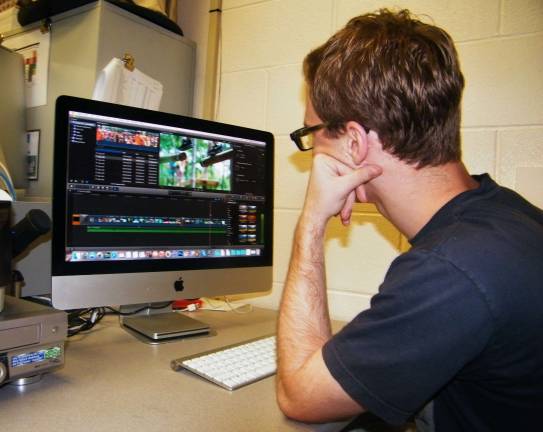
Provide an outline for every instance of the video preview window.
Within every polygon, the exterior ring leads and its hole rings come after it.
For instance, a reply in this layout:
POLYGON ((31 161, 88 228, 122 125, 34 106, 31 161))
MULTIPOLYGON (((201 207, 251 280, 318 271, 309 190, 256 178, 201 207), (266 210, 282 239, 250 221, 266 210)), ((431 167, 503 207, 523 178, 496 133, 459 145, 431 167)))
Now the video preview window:
POLYGON ((234 153, 232 146, 228 143, 172 134, 161 133, 160 138, 159 163, 159 185, 210 191, 221 191, 230 192, 232 187, 232 160, 234 153))

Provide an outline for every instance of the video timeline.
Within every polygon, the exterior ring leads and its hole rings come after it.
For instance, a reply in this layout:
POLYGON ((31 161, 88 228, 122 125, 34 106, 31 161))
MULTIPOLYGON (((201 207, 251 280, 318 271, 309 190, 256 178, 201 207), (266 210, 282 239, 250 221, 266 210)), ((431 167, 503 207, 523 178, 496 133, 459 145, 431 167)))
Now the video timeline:
POLYGON ((66 254, 66 261, 74 262, 77 261, 105 261, 142 260, 197 258, 213 258, 261 256, 261 248, 213 248, 205 249, 199 248, 197 249, 148 249, 126 250, 73 250, 66 254))
POLYGON ((123 232, 127 233, 131 232, 146 233, 198 233, 221 234, 226 233, 227 227, 227 220, 219 218, 200 218, 178 217, 136 216, 121 215, 104 215, 72 214, 72 226, 85 226, 89 232, 123 232))

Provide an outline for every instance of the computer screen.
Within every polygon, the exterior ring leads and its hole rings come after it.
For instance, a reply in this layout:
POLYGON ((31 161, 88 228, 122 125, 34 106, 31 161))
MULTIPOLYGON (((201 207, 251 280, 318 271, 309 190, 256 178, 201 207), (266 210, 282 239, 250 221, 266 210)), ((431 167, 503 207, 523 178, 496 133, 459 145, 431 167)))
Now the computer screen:
POLYGON ((63 309, 111 305, 141 304, 176 299, 271 290, 273 214, 273 136, 267 132, 192 118, 77 98, 62 96, 57 101, 56 111, 53 202, 52 271, 52 298, 54 306, 63 309))

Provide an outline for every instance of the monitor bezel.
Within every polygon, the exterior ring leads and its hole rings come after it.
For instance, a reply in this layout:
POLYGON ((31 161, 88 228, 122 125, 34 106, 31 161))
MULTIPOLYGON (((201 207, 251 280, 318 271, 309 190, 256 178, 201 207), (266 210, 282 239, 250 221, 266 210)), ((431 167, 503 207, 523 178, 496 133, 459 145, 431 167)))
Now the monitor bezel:
POLYGON ((52 238, 52 276, 131 273, 238 268, 273 266, 273 216, 274 138, 270 132, 190 117, 68 96, 60 96, 56 103, 54 150, 53 196, 52 213, 53 217, 52 238), (262 255, 256 256, 199 258, 187 258, 156 260, 95 261, 77 262, 65 260, 67 204, 67 169, 69 118, 70 111, 101 115, 118 118, 126 118, 137 121, 195 130, 202 130, 221 135, 241 137, 266 143, 265 213, 267 221, 264 228, 264 247, 262 255))

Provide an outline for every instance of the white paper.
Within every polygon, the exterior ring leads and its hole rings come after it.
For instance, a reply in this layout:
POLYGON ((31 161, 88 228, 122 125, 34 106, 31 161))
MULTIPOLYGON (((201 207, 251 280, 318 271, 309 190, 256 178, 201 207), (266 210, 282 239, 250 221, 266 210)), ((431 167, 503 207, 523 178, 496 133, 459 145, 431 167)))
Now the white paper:
POLYGON ((163 89, 162 84, 140 71, 136 68, 132 71, 128 70, 120 59, 113 58, 101 72, 96 82, 92 98, 96 100, 155 110, 159 110, 163 89))
POLYGON ((113 58, 100 73, 94 87, 92 99, 101 101, 117 103, 119 96, 120 83, 122 75, 122 71, 124 67, 124 63, 119 59, 113 58))
POLYGON ((42 33, 38 28, 36 30, 25 32, 8 37, 2 44, 6 47, 23 55, 25 66, 25 82, 26 86, 25 90, 26 104, 28 108, 47 104, 47 94, 48 72, 50 44, 50 32, 42 33))

